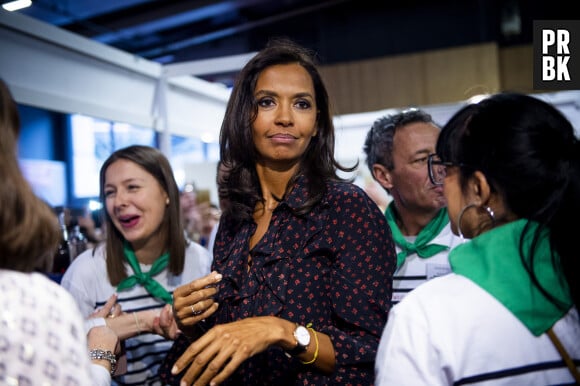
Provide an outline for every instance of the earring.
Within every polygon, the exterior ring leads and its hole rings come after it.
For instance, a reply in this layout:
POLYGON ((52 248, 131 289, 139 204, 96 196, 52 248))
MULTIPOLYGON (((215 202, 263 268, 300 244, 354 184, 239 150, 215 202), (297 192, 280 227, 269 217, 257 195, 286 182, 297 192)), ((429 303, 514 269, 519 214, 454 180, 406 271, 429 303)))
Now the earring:
POLYGON ((167 204, 165 205, 169 205, 170 201, 169 198, 166 198, 165 203, 167 204))
POLYGON ((462 241, 464 240, 464 236, 462 231, 461 230, 461 224, 462 218, 466 210, 470 208, 475 207, 478 205, 473 203, 467 205, 462 208, 458 216, 457 225, 458 235, 461 239, 462 241))
POLYGON ((494 212, 489 206, 485 206, 484 208, 490 217, 492 221, 492 224, 495 223, 495 216, 494 212))
MULTIPOLYGON (((464 240, 464 236, 462 231, 461 230, 461 224, 462 218, 466 210, 473 207, 478 207, 478 204, 476 204, 472 203, 467 205, 462 208, 458 216, 457 226, 458 230, 459 237, 463 240, 464 240)), ((484 206, 480 208, 484 209, 490 218, 492 222, 492 227, 495 222, 495 214, 493 210, 488 206, 484 206)))

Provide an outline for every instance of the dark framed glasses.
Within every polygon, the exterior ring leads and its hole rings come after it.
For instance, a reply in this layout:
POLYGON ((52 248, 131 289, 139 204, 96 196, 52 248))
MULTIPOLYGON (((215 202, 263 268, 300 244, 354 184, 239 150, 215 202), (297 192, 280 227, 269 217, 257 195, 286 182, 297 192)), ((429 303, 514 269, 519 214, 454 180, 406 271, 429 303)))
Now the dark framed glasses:
POLYGON ((444 180, 447 174, 447 167, 454 166, 456 165, 451 162, 442 161, 438 155, 433 153, 429 155, 427 160, 428 166, 428 172, 431 183, 435 185, 443 185, 444 180))

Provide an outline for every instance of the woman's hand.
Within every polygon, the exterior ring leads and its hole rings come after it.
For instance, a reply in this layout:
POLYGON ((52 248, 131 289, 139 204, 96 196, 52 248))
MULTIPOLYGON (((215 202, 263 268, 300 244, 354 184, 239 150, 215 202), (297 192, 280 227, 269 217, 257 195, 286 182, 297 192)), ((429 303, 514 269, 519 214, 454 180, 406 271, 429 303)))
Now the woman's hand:
POLYGON ((281 324, 281 319, 274 317, 266 316, 264 317, 252 317, 230 323, 215 326, 188 347, 184 354, 176 361, 172 370, 172 374, 178 374, 189 365, 189 368, 182 379, 181 384, 191 385, 194 381, 196 385, 219 384, 228 378, 245 360, 254 355, 264 351, 270 346, 278 343, 284 332, 284 328, 281 324))
POLYGON ((171 305, 167 304, 161 310, 158 316, 154 317, 152 324, 152 328, 153 332, 159 335, 163 336, 167 339, 174 340, 180 332, 174 318, 172 309, 171 305))
POLYGON ((213 272, 203 277, 195 280, 187 284, 177 288, 173 293, 173 315, 179 328, 187 334, 189 328, 193 327, 196 323, 212 315, 218 309, 218 303, 212 298, 217 292, 216 284, 222 279, 222 275, 215 272, 213 272))
POLYGON ((105 304, 100 308, 95 310, 88 318, 99 318, 97 317, 106 318, 113 318, 122 314, 122 310, 120 305, 116 303, 117 301, 117 293, 113 293, 109 298, 105 304))

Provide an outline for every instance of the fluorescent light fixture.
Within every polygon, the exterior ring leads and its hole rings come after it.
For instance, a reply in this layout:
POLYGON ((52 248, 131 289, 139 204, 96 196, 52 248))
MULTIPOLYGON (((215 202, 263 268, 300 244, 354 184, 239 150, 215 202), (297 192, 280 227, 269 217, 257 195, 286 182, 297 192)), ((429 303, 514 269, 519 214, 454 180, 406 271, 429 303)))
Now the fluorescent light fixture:
POLYGON ((15 11, 28 7, 32 5, 32 1, 30 0, 16 0, 14 1, 7 2, 2 5, 2 6, 5 10, 10 11, 15 11))

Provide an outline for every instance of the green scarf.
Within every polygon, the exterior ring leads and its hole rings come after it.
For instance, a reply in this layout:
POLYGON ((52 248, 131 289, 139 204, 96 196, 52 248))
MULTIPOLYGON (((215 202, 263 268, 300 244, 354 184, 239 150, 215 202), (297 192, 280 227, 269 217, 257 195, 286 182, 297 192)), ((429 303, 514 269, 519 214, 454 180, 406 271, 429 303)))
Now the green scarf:
MULTIPOLYGON (((470 279, 499 301, 537 337, 546 331, 570 309, 572 302, 568 287, 559 266, 554 267, 551 261, 551 251, 548 230, 544 229, 534 251, 534 270, 539 282, 551 295, 565 306, 566 310, 553 304, 533 283, 521 260, 519 250, 520 236, 528 220, 524 219, 509 223, 486 232, 452 250, 449 255, 450 264, 454 272, 470 279)), ((524 238, 523 249, 527 259, 534 232, 539 225, 533 221, 524 238)))
POLYGON ((134 275, 128 277, 122 280, 117 287, 117 291, 129 289, 138 284, 142 285, 150 294, 156 298, 162 299, 165 303, 172 304, 172 295, 160 284, 152 278, 154 276, 160 273, 167 267, 169 260, 169 253, 165 253, 156 259, 149 272, 143 273, 133 250, 129 244, 125 242, 124 247, 124 254, 126 259, 134 272, 134 275))
POLYGON ((448 224, 449 220, 446 209, 442 208, 438 213, 418 234, 414 243, 408 242, 400 231, 395 219, 394 206, 394 202, 391 202, 385 212, 386 219, 390 227, 393 238, 396 244, 402 249, 397 255, 397 269, 402 265, 409 254, 415 253, 422 258, 428 258, 442 251, 449 249, 449 245, 429 244, 442 230, 448 224))

